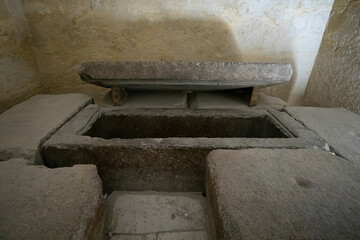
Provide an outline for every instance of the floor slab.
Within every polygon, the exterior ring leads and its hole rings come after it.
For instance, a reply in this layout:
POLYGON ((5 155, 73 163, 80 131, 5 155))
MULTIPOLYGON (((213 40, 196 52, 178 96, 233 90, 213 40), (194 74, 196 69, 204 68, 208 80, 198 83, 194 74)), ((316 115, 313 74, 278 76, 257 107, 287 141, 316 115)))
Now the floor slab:
POLYGON ((107 200, 107 206, 109 214, 107 224, 107 231, 115 239, 141 239, 142 238, 151 239, 154 234, 157 239, 181 239, 186 236, 193 237, 197 236, 202 237, 206 231, 207 224, 205 206, 205 198, 199 193, 177 193, 155 192, 124 192, 116 191, 111 194, 107 200))
POLYGON ((23 159, 11 159, 11 160, 0 162, 0 239, 13 240, 29 240, 48 239, 55 240, 72 239, 76 240, 89 239, 102 239, 103 235, 104 217, 104 210, 101 181, 94 165, 75 165, 75 167, 50 169, 43 166, 33 165, 27 165, 27 161, 23 159))
POLYGON ((302 123, 308 128, 312 130, 316 133, 330 145, 332 151, 350 161, 354 164, 360 167, 360 116, 344 108, 329 108, 307 107, 287 107, 286 111, 296 119, 302 123))
POLYGON ((127 234, 115 235, 111 237, 111 240, 205 240, 209 239, 206 231, 190 231, 186 232, 165 232, 154 234, 127 234))
POLYGON ((156 234, 119 234, 111 236, 110 240, 157 240, 156 234))
POLYGON ((159 233, 157 237, 157 240, 205 240, 209 239, 206 231, 193 231, 189 232, 175 232, 159 233))
POLYGON ((83 94, 72 94, 50 95, 37 95, 13 107, 0 115, 0 161, 19 157, 28 159, 32 163, 36 160, 37 163, 41 163, 41 157, 39 153, 39 145, 49 137, 68 120, 87 105, 93 102, 92 98, 83 94))
POLYGON ((360 191, 360 171, 349 162, 328 152, 317 149, 249 149, 247 150, 216 150, 210 153, 207 160, 207 170, 206 181, 208 193, 206 197, 211 199, 213 225, 216 226, 217 239, 360 239, 360 203, 359 199, 360 191))

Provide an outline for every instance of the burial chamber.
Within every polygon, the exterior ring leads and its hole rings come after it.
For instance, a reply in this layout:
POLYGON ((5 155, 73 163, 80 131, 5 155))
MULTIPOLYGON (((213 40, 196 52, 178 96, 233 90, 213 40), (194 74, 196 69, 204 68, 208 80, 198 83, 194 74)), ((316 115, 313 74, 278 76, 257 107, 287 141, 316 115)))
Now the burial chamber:
POLYGON ((135 109, 105 108, 95 105, 88 105, 73 118, 65 124, 42 145, 42 156, 45 165, 52 168, 72 166, 76 164, 95 164, 103 182, 104 192, 109 193, 115 190, 140 191, 148 190, 159 191, 198 191, 205 192, 205 163, 207 154, 212 150, 217 149, 276 148, 321 148, 324 144, 318 136, 306 128, 286 113, 269 108, 247 108, 235 111, 231 110, 155 109, 135 109))

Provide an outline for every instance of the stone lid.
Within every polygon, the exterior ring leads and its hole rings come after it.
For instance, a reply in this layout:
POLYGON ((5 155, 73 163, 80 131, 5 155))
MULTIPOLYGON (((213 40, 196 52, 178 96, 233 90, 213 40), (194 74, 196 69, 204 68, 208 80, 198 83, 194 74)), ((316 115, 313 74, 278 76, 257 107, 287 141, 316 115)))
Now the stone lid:
POLYGON ((255 86, 267 86, 281 83, 289 81, 292 75, 292 68, 290 64, 282 63, 254 63, 232 62, 163 62, 87 62, 82 65, 79 71, 80 76, 83 81, 104 87, 120 86, 131 89, 192 90, 200 91, 248 88, 255 86))

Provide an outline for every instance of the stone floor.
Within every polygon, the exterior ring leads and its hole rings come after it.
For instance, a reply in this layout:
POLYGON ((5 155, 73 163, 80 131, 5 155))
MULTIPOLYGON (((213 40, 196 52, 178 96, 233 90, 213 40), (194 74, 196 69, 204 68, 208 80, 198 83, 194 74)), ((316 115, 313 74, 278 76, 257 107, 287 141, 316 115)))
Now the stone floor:
MULTIPOLYGON (((295 118, 302 131, 320 137, 329 144, 329 151, 315 149, 314 145, 303 147, 308 149, 268 149, 216 150, 209 155, 207 163, 207 198, 202 197, 201 193, 145 192, 114 192, 106 198, 107 219, 105 224, 103 187, 95 165, 80 165, 53 169, 43 166, 41 147, 56 132, 84 107, 92 102, 91 98, 82 94, 65 94, 61 95, 38 95, 0 114, 0 240, 27 239, 103 239, 104 234, 106 240, 143 239, 153 240, 170 239, 208 239, 217 234, 217 239, 360 239, 360 185, 359 156, 360 116, 343 109, 288 107, 281 100, 261 95, 259 108, 268 107, 280 109, 289 118, 295 118), (211 225, 210 218, 217 224, 211 225)), ((147 94, 141 95, 138 102, 130 99, 128 107, 167 108, 225 108, 240 112, 242 107, 247 108, 245 102, 241 104, 236 95, 217 95, 202 93, 189 99, 183 94, 167 96, 168 102, 147 94)), ((134 179, 139 177, 133 174, 134 179)))
POLYGON ((205 202, 205 198, 199 193, 193 193, 189 192, 185 193, 153 192, 127 192, 115 191, 108 197, 106 202, 108 215, 106 233, 109 239, 113 240, 136 239, 155 239, 159 240, 182 239, 190 239, 203 240, 208 239, 207 230, 207 216, 205 202))
POLYGON ((313 131, 317 134, 329 144, 331 151, 353 163, 355 165, 359 167, 360 165, 360 116, 344 108, 330 108, 308 107, 286 107, 285 110, 293 117, 309 129, 313 131))

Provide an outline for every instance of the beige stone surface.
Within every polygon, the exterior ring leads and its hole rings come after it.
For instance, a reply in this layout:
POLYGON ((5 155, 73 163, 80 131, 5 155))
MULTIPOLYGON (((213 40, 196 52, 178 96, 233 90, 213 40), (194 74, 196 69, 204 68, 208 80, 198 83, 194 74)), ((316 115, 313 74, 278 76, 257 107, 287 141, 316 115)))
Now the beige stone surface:
POLYGON ((344 108, 329 108, 307 107, 287 107, 286 111, 292 116, 317 134, 329 144, 332 151, 348 160, 360 168, 360 116, 344 108))
POLYGON ((0 82, 1 86, 0 91, 0 113, 17 103, 21 102, 37 93, 41 91, 41 83, 37 64, 35 54, 31 40, 31 36, 20 0, 0 0, 0 82))
POLYGON ((258 101, 258 105, 261 106, 273 106, 280 107, 278 108, 284 107, 288 105, 286 102, 279 98, 267 95, 268 94, 260 93, 258 101))
POLYGON ((206 231, 194 231, 190 232, 177 232, 159 233, 157 239, 158 240, 205 240, 209 239, 206 231))
POLYGON ((177 232, 163 232, 155 234, 128 234, 114 235, 109 239, 114 240, 205 240, 209 239, 206 231, 189 231, 181 232, 175 231, 177 232))
POLYGON ((113 213, 108 215, 107 231, 113 234, 144 234, 164 232, 183 231, 206 230, 206 224, 205 201, 200 193, 178 193, 156 192, 120 192, 116 191, 111 194, 107 200, 107 205, 108 211, 113 213))
POLYGON ((22 1, 32 37, 42 79, 46 82, 46 86, 51 93, 82 92, 101 100, 107 91, 101 88, 82 83, 77 73, 81 64, 86 61, 205 61, 279 62, 291 63, 294 69, 294 76, 290 83, 271 88, 268 93, 293 103, 299 100, 302 96, 316 56, 328 18, 333 0, 304 1, 300 0, 291 1, 285 0, 274 1, 268 0, 259 2, 250 0, 231 1, 227 0, 208 0, 190 1, 163 0, 103 1, 91 0, 69 1, 26 0, 22 1))
POLYGON ((316 149, 249 149, 247 150, 215 150, 208 155, 207 164, 207 197, 212 200, 213 217, 217 232, 217 239, 339 239, 360 239, 360 203, 358 197, 360 193, 360 170, 344 159, 333 155, 329 152, 316 149))
POLYGON ((331 14, 321 45, 315 64, 312 71, 306 91, 305 99, 309 104, 324 107, 345 107, 354 112, 360 115, 360 40, 359 36, 360 20, 360 1, 356 0, 335 0, 331 14))
POLYGON ((7 160, 11 158, 15 158, 20 157, 28 159, 32 163, 41 163, 41 157, 39 151, 40 144, 49 137, 68 120, 78 112, 93 101, 89 96, 82 94, 63 94, 61 95, 37 95, 13 107, 0 115, 0 160, 7 160))
POLYGON ((123 234, 119 235, 115 235, 110 238, 110 240, 157 240, 156 235, 154 234, 137 234, 139 235, 133 234, 123 234))
POLYGON ((104 210, 102 192, 102 185, 95 166, 93 165, 75 165, 75 167, 50 169, 43 166, 27 165, 26 160, 22 159, 12 159, 12 160, 0 162, 0 239, 3 240, 58 240, 71 239, 75 240, 90 239, 102 239, 103 235, 103 218, 104 210))

